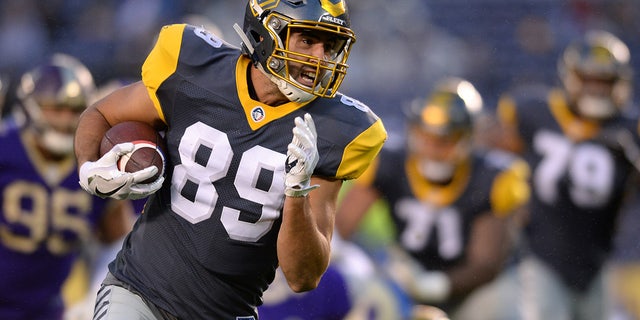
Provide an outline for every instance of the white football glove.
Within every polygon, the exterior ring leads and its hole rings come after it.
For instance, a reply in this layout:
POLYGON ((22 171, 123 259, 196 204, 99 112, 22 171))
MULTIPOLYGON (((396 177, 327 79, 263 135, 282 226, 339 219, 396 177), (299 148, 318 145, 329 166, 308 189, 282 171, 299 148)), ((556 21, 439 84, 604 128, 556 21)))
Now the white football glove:
POLYGON ((314 122, 310 114, 305 114, 303 119, 299 117, 295 117, 295 126, 293 129, 293 138, 288 147, 285 169, 286 169, 285 184, 285 195, 292 197, 302 197, 307 195, 310 191, 319 187, 318 185, 310 186, 310 179, 319 159, 319 155, 317 147, 317 134, 314 122))
POLYGON ((81 166, 79 172, 80 184, 83 189, 92 194, 104 198, 111 197, 119 200, 128 199, 134 200, 143 198, 157 191, 163 185, 164 177, 161 176, 153 182, 145 184, 138 183, 149 178, 156 174, 158 169, 153 166, 144 169, 133 173, 129 173, 120 171, 117 166, 118 159, 122 156, 134 151, 134 143, 122 143, 116 145, 108 152, 95 162, 88 161, 81 166))

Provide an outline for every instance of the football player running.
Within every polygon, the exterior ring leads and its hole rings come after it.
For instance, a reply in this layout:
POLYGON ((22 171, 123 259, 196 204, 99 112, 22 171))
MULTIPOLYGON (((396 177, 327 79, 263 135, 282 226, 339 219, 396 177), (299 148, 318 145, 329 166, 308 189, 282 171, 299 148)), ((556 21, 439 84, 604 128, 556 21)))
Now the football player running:
POLYGON ((498 116, 505 135, 501 141, 511 141, 510 150, 521 152, 532 168, 532 198, 526 227, 525 238, 528 254, 519 266, 523 288, 523 319, 606 319, 603 266, 611 250, 615 223, 635 170, 633 165, 639 163, 634 154, 638 140, 638 119, 626 117, 624 110, 629 106, 632 76, 629 50, 623 42, 612 34, 604 31, 595 30, 586 33, 584 37, 567 46, 559 59, 559 74, 563 86, 550 89, 543 98, 530 94, 506 96, 498 106, 498 116))
POLYGON ((18 86, 19 103, 0 125, 0 144, 3 148, 0 157, 0 262, 0 319, 62 319, 65 302, 61 290, 84 246, 94 242, 96 236, 104 246, 102 253, 116 255, 113 251, 105 250, 111 245, 117 245, 119 240, 129 231, 133 222, 133 209, 129 202, 106 200, 87 194, 77 183, 78 177, 76 164, 73 152, 73 136, 80 114, 88 104, 94 89, 92 76, 87 68, 73 57, 63 54, 54 54, 50 59, 24 74, 18 86))
POLYGON ((130 319, 257 319, 263 293, 274 278, 276 267, 280 267, 289 286, 295 293, 315 289, 329 262, 336 201, 343 180, 357 178, 377 154, 387 136, 381 121, 367 106, 337 91, 346 73, 346 62, 356 37, 350 28, 349 13, 345 1, 314 0, 303 2, 250 0, 246 7, 244 27, 234 26, 242 40, 242 48, 234 47, 202 28, 184 24, 169 25, 162 28, 156 43, 142 67, 142 81, 118 89, 83 112, 76 136, 75 148, 80 167, 80 183, 91 194, 107 194, 115 198, 136 198, 151 195, 144 212, 137 221, 114 262, 97 298, 94 319, 125 314, 130 319), (103 134, 111 126, 126 120, 142 121, 166 132, 167 152, 167 176, 149 184, 137 183, 154 174, 154 169, 145 169, 135 173, 122 173, 114 168, 117 156, 131 151, 131 143, 116 145, 112 151, 98 159, 98 147, 103 134))
POLYGON ((387 203, 395 226, 396 244, 389 248, 384 269, 413 299, 417 305, 432 305, 440 308, 454 319, 511 319, 514 314, 501 314, 499 305, 509 308, 508 300, 478 297, 471 298, 474 292, 497 293, 487 288, 499 282, 491 282, 499 276, 511 251, 513 228, 509 218, 528 200, 529 192, 527 183, 528 167, 524 162, 507 153, 482 151, 473 149, 474 125, 482 109, 482 98, 470 82, 457 78, 446 78, 440 81, 426 99, 412 104, 407 113, 408 126, 405 148, 384 148, 372 166, 353 185, 342 201, 336 217, 337 229, 342 237, 349 239, 373 203, 381 198, 387 203), (475 300, 479 305, 471 307, 475 300))

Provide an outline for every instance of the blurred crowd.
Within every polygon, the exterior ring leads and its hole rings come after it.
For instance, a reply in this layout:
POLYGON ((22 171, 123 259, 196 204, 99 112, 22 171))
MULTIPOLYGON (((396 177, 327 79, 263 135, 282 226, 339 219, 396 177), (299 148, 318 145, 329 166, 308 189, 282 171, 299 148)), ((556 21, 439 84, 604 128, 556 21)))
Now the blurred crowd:
MULTIPOLYGON (((413 0, 400 3, 380 0, 350 0, 349 7, 357 40, 349 61, 350 69, 340 91, 360 98, 382 118, 390 135, 385 150, 406 144, 406 114, 403 110, 418 98, 424 98, 445 76, 468 80, 482 97, 483 108, 493 114, 508 92, 530 101, 539 89, 562 85, 559 75, 558 58, 569 44, 592 29, 605 30, 615 35, 630 49, 630 67, 637 74, 640 66, 640 6, 637 0, 475 0, 413 0)), ((109 0, 2 0, 0 5, 0 90, 5 100, 0 106, 1 115, 7 115, 18 100, 16 93, 20 78, 26 71, 43 62, 53 53, 65 53, 78 59, 90 70, 97 87, 104 87, 114 82, 123 83, 140 80, 140 68, 162 25, 185 22, 204 26, 232 44, 241 44, 233 28, 234 23, 242 24, 245 1, 109 0)), ((367 207, 357 210, 373 212, 356 227, 354 221, 346 237, 344 232, 336 236, 336 264, 331 266, 329 272, 353 272, 353 267, 361 270, 346 280, 349 285, 368 291, 360 301, 359 310, 351 311, 351 319, 374 319, 374 315, 362 315, 370 308, 377 310, 379 319, 384 319, 384 312, 398 312, 410 297, 405 294, 394 297, 393 306, 386 307, 378 304, 391 303, 386 294, 399 289, 387 283, 375 283, 368 277, 375 273, 376 246, 387 246, 397 231, 388 215, 390 210, 371 196, 367 207), (373 257, 361 256, 366 252, 373 257)), ((620 205, 622 222, 618 222, 612 252, 606 263, 632 264, 633 268, 620 270, 626 277, 611 278, 612 283, 619 279, 636 281, 617 286, 623 291, 640 280, 640 268, 635 265, 640 259, 640 244, 634 226, 640 226, 640 215, 634 213, 640 208, 638 191, 631 187, 632 201, 620 205)), ((615 301, 611 304, 624 310, 607 320, 631 320, 640 314, 634 301, 615 301)), ((495 262, 513 268, 522 253, 517 249, 507 249, 505 260, 495 262)), ((629 114, 635 117, 640 81, 632 81, 629 114)), ((287 295, 275 289, 267 292, 265 301, 283 301, 287 295), (283 294, 274 298, 274 292, 283 294)), ((502 137, 479 136, 472 140, 492 145, 502 137)), ((488 129, 497 119, 491 119, 484 129, 491 135, 497 132, 488 129)), ((366 187, 380 187, 371 180, 366 187)), ((476 300, 476 305, 484 303, 489 300, 476 300)), ((517 161, 510 162, 508 167, 516 166, 517 161)), ((513 276, 504 281, 516 281, 513 276)), ((273 288, 278 288, 278 277, 273 288)))
MULTIPOLYGON (((380 114, 389 117, 388 123, 395 121, 398 105, 423 94, 424 90, 444 75, 460 76, 475 83, 490 107, 494 107, 501 92, 514 87, 542 81, 556 81, 555 64, 557 55, 568 42, 589 28, 602 28, 614 32, 635 52, 640 45, 638 14, 640 9, 635 0, 569 0, 565 1, 499 0, 464 1, 460 0, 403 1, 402 5, 380 0, 355 0, 350 2, 353 27, 358 39, 349 62, 352 67, 342 89, 346 93, 360 96, 380 114)), ((234 23, 242 24, 243 1, 108 0, 102 1, 57 0, 53 1, 19 0, 5 0, 0 3, 0 73, 5 79, 13 79, 53 52, 64 52, 77 57, 93 71, 98 86, 114 78, 139 79, 139 67, 151 47, 160 26, 169 23, 188 21, 216 25, 226 40, 234 45, 241 42, 232 27, 234 23)), ((640 67, 639 55, 632 55, 632 65, 640 67)))

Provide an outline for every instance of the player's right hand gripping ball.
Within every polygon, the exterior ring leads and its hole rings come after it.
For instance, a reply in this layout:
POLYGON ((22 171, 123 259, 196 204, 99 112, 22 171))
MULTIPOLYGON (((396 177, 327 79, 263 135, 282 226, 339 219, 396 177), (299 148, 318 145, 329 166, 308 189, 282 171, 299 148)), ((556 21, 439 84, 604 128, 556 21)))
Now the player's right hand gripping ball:
POLYGON ((111 197, 117 199, 141 199, 157 191, 162 186, 165 162, 161 147, 163 147, 162 138, 153 128, 145 124, 137 122, 123 122, 112 127, 105 135, 102 141, 100 150, 101 158, 96 161, 85 162, 80 168, 79 172, 80 178, 80 185, 88 192, 103 198, 111 197), (156 145, 155 149, 149 146, 156 145))
POLYGON ((288 150, 285 167, 286 172, 285 181, 285 195, 292 197, 301 197, 305 196, 312 190, 319 187, 318 185, 310 186, 310 180, 319 159, 319 155, 317 147, 317 134, 314 122, 310 114, 305 114, 303 119, 299 117, 294 118, 295 126, 293 129, 293 137, 291 142, 288 146, 288 150))
POLYGON ((151 166, 159 168, 155 175, 141 182, 143 184, 151 183, 164 174, 165 166, 165 146, 163 138, 160 135, 153 127, 145 123, 134 121, 126 121, 115 125, 106 132, 101 142, 100 149, 100 156, 104 155, 116 145, 121 143, 132 142, 135 148, 129 153, 123 154, 118 160, 118 169, 125 172, 133 173, 144 169, 151 166))

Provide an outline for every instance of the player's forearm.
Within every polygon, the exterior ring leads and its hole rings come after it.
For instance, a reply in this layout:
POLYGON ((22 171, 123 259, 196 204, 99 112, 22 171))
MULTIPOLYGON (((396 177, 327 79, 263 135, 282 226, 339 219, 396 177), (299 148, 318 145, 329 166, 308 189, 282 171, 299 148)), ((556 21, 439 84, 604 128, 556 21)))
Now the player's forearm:
POLYGON ((278 239, 277 250, 280 266, 292 290, 299 292, 311 290, 315 288, 328 265, 330 256, 330 232, 323 228, 314 217, 319 215, 317 211, 313 216, 308 198, 304 197, 298 198, 286 198, 283 217, 278 239))
POLYGON ((74 146, 75 154, 79 165, 87 161, 93 161, 98 159, 100 142, 105 132, 110 128, 109 124, 98 110, 94 108, 88 108, 82 115, 75 135, 74 146))

